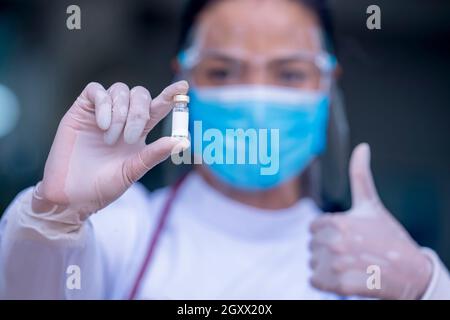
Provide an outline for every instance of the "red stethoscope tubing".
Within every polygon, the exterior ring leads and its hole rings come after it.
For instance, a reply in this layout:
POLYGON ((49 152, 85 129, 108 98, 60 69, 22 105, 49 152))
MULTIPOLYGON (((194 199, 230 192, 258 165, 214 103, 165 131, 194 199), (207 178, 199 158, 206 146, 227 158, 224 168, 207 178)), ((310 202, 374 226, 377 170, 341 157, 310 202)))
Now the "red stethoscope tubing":
POLYGON ((161 233, 163 230, 166 224, 168 216, 175 198, 180 187, 187 175, 184 175, 173 185, 169 192, 169 194, 160 213, 158 223, 152 236, 149 243, 147 253, 140 269, 128 298, 130 300, 135 299, 139 290, 142 280, 154 257, 157 245, 159 241, 161 233))

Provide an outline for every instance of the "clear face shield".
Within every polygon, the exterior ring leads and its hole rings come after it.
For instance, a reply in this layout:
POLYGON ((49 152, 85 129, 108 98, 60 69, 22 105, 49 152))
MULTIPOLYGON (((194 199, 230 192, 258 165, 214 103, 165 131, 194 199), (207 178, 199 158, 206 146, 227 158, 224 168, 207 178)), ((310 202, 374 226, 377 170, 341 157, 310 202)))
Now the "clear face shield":
POLYGON ((248 36, 235 34, 232 40, 228 39, 217 46, 209 45, 207 35, 203 32, 198 32, 196 39, 190 47, 181 52, 178 56, 178 61, 181 68, 181 76, 189 81, 192 86, 197 88, 246 85, 283 87, 288 88, 312 91, 318 91, 328 94, 330 89, 333 74, 336 64, 336 58, 322 49, 320 33, 316 31, 298 31, 292 37, 292 42, 282 48, 280 44, 261 43, 250 44, 243 42, 248 36))
POLYGON ((232 85, 265 85, 325 92, 329 91, 335 63, 334 57, 325 52, 314 53, 305 51, 294 52, 276 57, 258 57, 242 54, 235 54, 218 50, 211 50, 200 52, 193 52, 188 50, 178 56, 183 75, 194 87, 214 87, 232 85))
POLYGON ((328 116, 329 94, 336 62, 333 56, 324 51, 319 32, 301 31, 296 30, 288 35, 279 32, 267 35, 250 26, 248 31, 230 29, 226 32, 220 29, 197 31, 191 45, 178 55, 180 70, 179 76, 189 81, 191 102, 189 120, 194 154, 201 157, 212 173, 219 179, 239 189, 251 191, 272 188, 299 175, 324 148, 328 116))

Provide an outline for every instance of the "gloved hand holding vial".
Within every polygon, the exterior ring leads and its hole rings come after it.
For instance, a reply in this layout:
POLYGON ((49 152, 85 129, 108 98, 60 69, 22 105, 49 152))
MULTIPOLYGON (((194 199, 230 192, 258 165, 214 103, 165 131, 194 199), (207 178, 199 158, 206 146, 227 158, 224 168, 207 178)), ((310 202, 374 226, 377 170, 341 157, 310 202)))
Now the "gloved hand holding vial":
POLYGON ((116 83, 106 90, 100 83, 89 83, 61 121, 46 164, 43 179, 36 189, 32 207, 39 212, 51 209, 59 211, 71 209, 77 214, 73 221, 84 220, 91 214, 103 208, 123 194, 132 184, 138 180, 150 169, 173 153, 189 147, 188 141, 170 137, 163 137, 147 146, 145 142, 146 136, 172 109, 174 96, 188 93, 188 84, 185 80, 167 86, 160 95, 153 99, 148 90, 143 87, 135 87, 130 90, 126 84, 116 83))

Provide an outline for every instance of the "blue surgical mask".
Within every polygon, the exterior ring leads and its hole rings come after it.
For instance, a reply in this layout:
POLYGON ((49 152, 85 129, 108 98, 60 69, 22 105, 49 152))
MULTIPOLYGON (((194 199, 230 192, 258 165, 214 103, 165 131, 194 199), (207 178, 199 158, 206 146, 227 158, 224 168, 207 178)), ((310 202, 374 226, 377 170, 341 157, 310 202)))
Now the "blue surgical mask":
POLYGON ((275 187, 299 175, 315 157, 325 149, 329 99, 325 93, 281 87, 267 86, 237 85, 231 86, 196 88, 190 89, 190 122, 191 136, 195 156, 200 155, 211 171, 218 179, 238 189, 252 191, 268 189, 275 187), (198 137, 200 131, 204 137, 198 137))

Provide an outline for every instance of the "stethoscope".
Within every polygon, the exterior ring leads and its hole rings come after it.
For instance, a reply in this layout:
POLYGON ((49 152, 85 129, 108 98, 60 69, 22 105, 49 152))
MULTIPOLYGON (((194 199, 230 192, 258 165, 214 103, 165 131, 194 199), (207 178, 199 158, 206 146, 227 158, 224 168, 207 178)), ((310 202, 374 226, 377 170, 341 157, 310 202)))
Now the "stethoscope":
MULTIPOLYGON (((161 233, 165 226, 174 201, 180 188, 182 184, 185 180, 188 174, 185 174, 179 179, 177 181, 171 188, 159 215, 159 219, 149 243, 146 255, 140 268, 137 276, 135 280, 131 291, 128 297, 129 300, 134 300, 138 293, 143 279, 148 268, 151 264, 155 254, 158 243, 161 237, 161 233)), ((346 297, 339 297, 340 300, 346 300, 346 297)))

